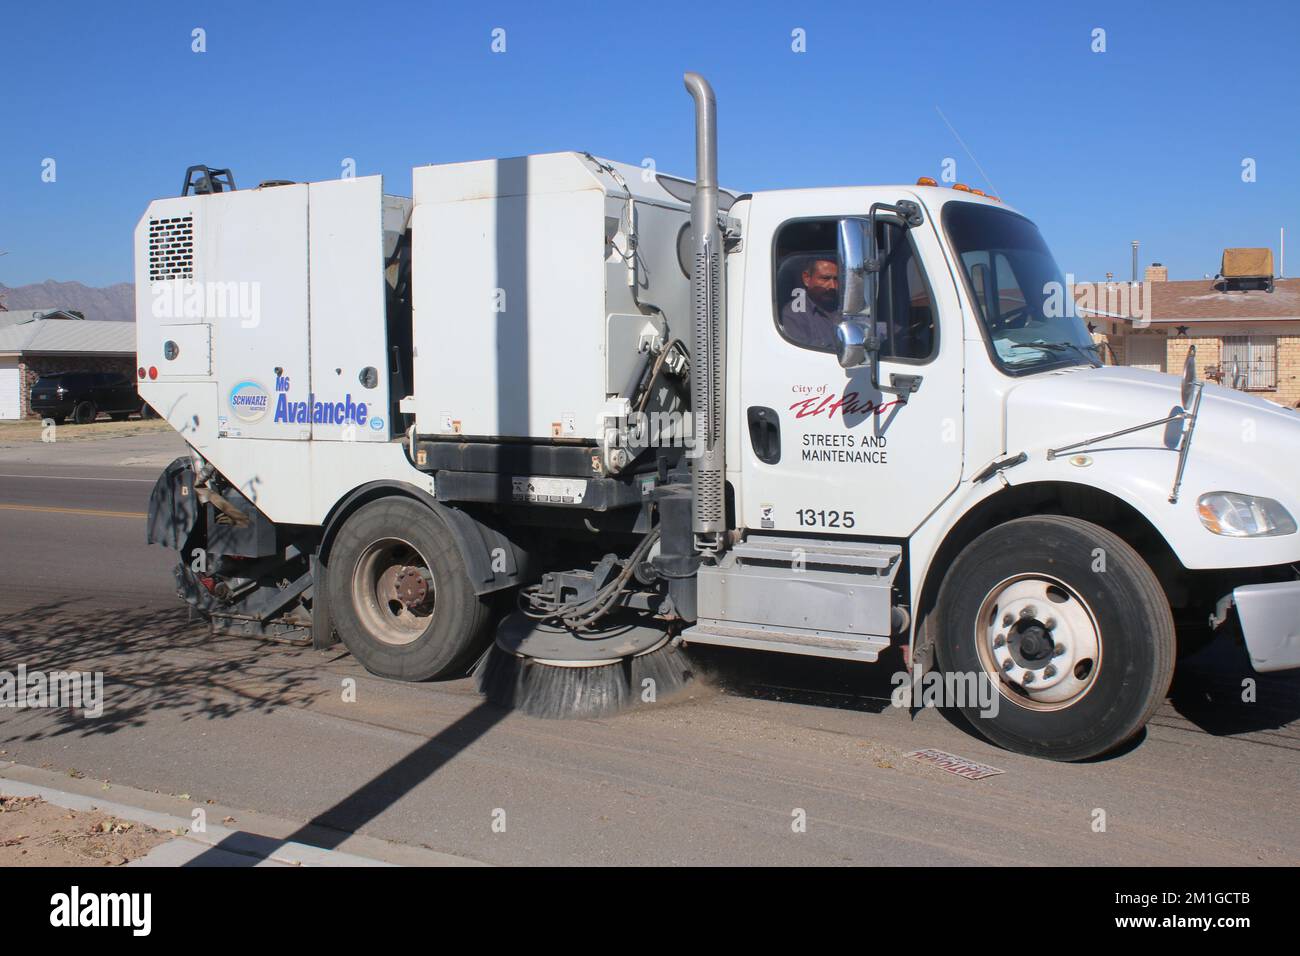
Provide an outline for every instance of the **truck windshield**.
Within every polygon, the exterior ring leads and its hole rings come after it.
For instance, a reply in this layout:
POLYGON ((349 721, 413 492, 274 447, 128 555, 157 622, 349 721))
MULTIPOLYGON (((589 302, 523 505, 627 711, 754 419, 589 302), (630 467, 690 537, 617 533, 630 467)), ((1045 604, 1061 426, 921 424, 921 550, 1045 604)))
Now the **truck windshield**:
POLYGON ((1036 226, 1027 219, 1009 211, 970 202, 948 202, 943 209, 944 228, 959 260, 996 361, 1005 371, 1014 374, 1080 364, 1100 365, 1099 351, 1068 297, 1072 295, 1036 226))

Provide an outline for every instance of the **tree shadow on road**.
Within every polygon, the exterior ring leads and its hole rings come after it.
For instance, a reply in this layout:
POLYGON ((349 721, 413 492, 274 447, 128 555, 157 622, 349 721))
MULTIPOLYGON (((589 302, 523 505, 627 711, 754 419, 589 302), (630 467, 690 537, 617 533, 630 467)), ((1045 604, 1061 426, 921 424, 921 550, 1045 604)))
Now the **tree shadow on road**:
POLYGON ((263 641, 210 636, 206 620, 190 620, 187 608, 160 610, 155 607, 105 610, 91 598, 51 601, 0 613, 0 670, 15 674, 20 664, 28 671, 86 671, 103 673, 103 715, 94 718, 71 708, 0 711, 0 741, 28 742, 70 734, 88 737, 110 735, 125 728, 144 726, 152 716, 167 714, 185 720, 218 720, 239 714, 302 705, 320 692, 319 678, 307 666, 314 662, 309 651, 263 641))

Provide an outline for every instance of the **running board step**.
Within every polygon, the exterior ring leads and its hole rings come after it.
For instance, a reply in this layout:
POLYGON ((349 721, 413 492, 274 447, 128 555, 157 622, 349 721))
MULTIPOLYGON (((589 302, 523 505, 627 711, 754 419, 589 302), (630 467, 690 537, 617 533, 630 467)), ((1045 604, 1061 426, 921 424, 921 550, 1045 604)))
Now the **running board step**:
POLYGON ((787 566, 851 569, 860 573, 888 574, 901 558, 901 546, 884 544, 751 534, 748 538, 731 549, 730 554, 741 563, 772 562, 787 566))
POLYGON ((697 644, 744 648, 865 662, 877 662, 880 652, 890 647, 890 639, 882 637, 847 635, 806 629, 765 627, 761 625, 739 625, 725 622, 702 620, 682 633, 681 638, 686 645, 697 644))

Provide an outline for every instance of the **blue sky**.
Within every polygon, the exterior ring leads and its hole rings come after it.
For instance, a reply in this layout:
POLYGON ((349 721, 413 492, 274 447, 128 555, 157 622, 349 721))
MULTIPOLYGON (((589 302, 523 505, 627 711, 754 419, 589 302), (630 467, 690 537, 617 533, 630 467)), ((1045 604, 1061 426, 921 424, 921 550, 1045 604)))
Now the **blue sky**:
POLYGON ((691 103, 679 80, 685 68, 705 72, 719 95, 721 181, 741 190, 912 181, 954 157, 960 181, 990 188, 938 113, 941 108, 1003 197, 1038 222, 1064 269, 1085 280, 1130 273, 1130 240, 1142 241, 1141 262, 1162 261, 1175 279, 1215 273, 1225 245, 1277 246, 1280 226, 1293 238, 1291 274, 1300 273, 1300 3, 1014 3, 676 3, 208 2, 30 3, 4 0, 0 20, 6 55, 0 82, 0 247, 0 281, 14 286, 50 278, 102 285, 131 279, 131 230, 151 198, 177 194, 186 165, 231 166, 241 186, 272 178, 314 180, 338 177, 344 158, 354 158, 358 175, 383 173, 388 190, 409 195, 411 165, 576 148, 635 164, 651 156, 662 171, 692 174, 691 103), (206 30, 207 53, 191 52, 193 28, 206 30), (491 30, 505 29, 506 53, 491 53, 491 30), (791 30, 806 30, 806 53, 791 52, 791 30), (1105 29, 1106 53, 1091 52, 1093 29, 1105 29), (42 161, 55 159, 57 181, 41 182, 42 161), (1256 182, 1241 181, 1244 158, 1255 159, 1256 182))

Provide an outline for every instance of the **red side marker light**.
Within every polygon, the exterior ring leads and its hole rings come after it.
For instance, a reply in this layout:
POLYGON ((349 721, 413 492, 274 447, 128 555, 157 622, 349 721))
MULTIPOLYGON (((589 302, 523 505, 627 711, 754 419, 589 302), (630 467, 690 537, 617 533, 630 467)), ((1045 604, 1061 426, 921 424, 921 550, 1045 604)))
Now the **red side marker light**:
POLYGON ((157 367, 151 366, 148 371, 148 377, 152 380, 156 379, 158 374, 157 367))

